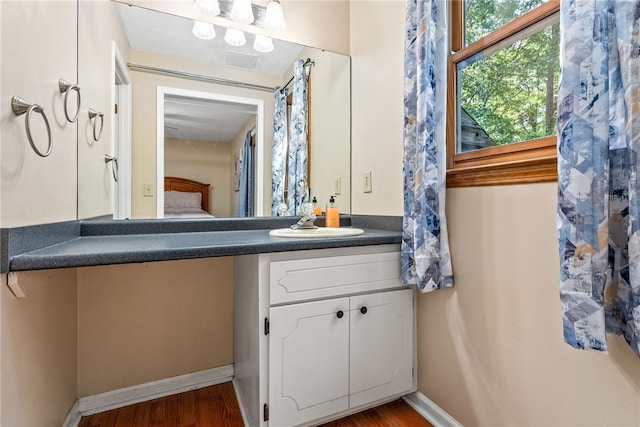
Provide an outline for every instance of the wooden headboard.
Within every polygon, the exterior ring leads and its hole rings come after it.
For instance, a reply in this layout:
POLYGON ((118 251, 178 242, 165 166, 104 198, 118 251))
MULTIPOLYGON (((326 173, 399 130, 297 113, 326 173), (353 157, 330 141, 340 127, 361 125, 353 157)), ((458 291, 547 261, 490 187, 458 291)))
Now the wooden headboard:
POLYGON ((196 192, 200 192, 202 196, 201 203, 201 209, 209 213, 209 189, 210 184, 207 184, 185 178, 173 177, 169 177, 165 176, 164 181, 164 191, 196 192))

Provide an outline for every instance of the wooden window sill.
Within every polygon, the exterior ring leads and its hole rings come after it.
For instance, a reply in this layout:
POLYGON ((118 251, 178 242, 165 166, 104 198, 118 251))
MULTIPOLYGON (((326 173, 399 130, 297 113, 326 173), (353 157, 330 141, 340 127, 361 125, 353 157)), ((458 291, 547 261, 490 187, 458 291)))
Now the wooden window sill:
POLYGON ((489 185, 506 185, 557 181, 557 165, 556 136, 504 146, 487 148, 463 153, 455 154, 450 167, 447 171, 447 188, 489 185))

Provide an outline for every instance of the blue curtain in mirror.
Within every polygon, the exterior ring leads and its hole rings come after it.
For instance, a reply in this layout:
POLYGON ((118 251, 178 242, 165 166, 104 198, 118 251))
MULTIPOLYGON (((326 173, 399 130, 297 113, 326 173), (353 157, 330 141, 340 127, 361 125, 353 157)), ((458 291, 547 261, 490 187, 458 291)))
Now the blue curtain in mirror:
POLYGON ((240 174, 239 195, 237 217, 249 217, 253 215, 252 208, 252 192, 250 176, 251 172, 252 159, 251 132, 249 131, 246 135, 244 145, 243 144, 242 157, 240 167, 240 174))
POLYGON ((638 158, 640 150, 640 58, 638 54, 640 19, 640 1, 597 0, 593 1, 561 1, 561 76, 558 100, 558 185, 559 192, 557 216, 560 259, 560 293, 565 341, 576 348, 603 351, 607 351, 606 332, 622 335, 635 352, 640 355, 640 185, 638 177, 638 158))
POLYGON ((301 215, 300 208, 308 199, 308 95, 308 75, 304 71, 304 60, 296 60, 294 64, 294 71, 292 95, 291 115, 289 127, 288 182, 288 216, 301 215))
POLYGON ((403 139, 404 201, 402 256, 402 274, 405 283, 415 284, 424 292, 452 286, 453 280, 445 213, 446 143, 445 139, 447 58, 447 35, 446 0, 407 0, 405 43, 404 132, 403 139))
POLYGON ((288 132, 287 119, 287 90, 277 87, 275 90, 274 118, 272 156, 272 197, 271 212, 272 216, 277 216, 285 214, 287 210, 285 202, 285 183, 287 155, 287 136, 288 132))

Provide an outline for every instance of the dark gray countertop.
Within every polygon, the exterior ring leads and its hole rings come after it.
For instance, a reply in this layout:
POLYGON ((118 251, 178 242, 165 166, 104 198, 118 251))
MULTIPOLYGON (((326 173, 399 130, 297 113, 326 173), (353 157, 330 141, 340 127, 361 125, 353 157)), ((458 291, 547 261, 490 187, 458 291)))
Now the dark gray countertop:
POLYGON ((151 220, 135 221, 76 221, 15 229, 3 229, 2 272, 17 271, 171 260, 330 248, 401 243, 401 234, 397 217, 354 216, 341 218, 343 225, 363 228, 366 233, 358 236, 316 239, 282 238, 269 236, 269 230, 289 225, 293 222, 291 218, 283 219, 237 220, 216 222, 151 220))

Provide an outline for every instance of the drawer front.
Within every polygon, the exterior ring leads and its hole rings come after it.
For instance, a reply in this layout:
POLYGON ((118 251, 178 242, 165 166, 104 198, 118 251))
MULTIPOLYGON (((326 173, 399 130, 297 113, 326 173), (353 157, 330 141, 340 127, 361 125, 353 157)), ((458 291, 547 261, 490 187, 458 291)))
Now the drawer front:
POLYGON ((311 299, 330 297, 369 291, 394 288, 402 285, 401 279, 400 252, 376 253, 280 261, 270 262, 270 304, 278 304, 311 299))

